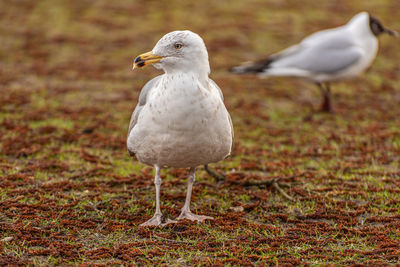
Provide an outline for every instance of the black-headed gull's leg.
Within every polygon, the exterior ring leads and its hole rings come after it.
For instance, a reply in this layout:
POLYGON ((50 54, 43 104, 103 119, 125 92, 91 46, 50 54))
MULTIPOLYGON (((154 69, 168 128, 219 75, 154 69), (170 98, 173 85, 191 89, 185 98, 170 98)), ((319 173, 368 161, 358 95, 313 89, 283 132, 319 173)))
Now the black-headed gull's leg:
POLYGON ((329 113, 333 111, 332 108, 330 93, 330 85, 329 83, 325 83, 325 88, 322 83, 317 83, 318 86, 323 96, 323 101, 321 107, 321 111, 325 112, 329 112, 329 113))

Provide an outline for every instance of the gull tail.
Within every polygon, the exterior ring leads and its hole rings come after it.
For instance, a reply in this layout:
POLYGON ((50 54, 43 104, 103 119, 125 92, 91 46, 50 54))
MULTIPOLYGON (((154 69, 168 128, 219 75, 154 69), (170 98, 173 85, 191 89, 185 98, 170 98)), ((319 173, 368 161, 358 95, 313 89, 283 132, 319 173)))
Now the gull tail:
POLYGON ((268 58, 263 60, 252 62, 246 62, 239 66, 231 68, 229 71, 236 74, 261 74, 266 72, 270 67, 271 63, 273 63, 274 62, 276 58, 272 56, 268 58))

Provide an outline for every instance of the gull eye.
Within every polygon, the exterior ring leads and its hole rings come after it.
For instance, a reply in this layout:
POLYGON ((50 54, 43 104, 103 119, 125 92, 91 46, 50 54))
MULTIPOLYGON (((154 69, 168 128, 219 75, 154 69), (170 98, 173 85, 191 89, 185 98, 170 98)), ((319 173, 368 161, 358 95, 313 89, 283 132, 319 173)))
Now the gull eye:
POLYGON ((174 46, 175 49, 180 49, 184 46, 180 43, 175 43, 174 46))

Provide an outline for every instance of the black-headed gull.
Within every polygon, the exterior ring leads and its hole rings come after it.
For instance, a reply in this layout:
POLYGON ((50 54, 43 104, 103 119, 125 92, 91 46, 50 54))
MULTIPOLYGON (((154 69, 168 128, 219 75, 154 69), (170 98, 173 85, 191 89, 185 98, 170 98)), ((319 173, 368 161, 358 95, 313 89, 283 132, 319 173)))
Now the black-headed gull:
POLYGON ((330 82, 354 77, 360 74, 370 66, 375 58, 378 50, 378 36, 383 33, 387 33, 391 35, 398 36, 397 32, 391 30, 384 27, 378 19, 366 12, 361 12, 353 17, 348 23, 343 26, 314 33, 304 39, 298 44, 272 55, 265 59, 254 62, 249 62, 232 69, 233 73, 255 73, 263 77, 274 76, 290 76, 306 78, 316 83, 323 94, 324 100, 321 107, 323 111, 331 112, 332 108, 330 98, 330 82))

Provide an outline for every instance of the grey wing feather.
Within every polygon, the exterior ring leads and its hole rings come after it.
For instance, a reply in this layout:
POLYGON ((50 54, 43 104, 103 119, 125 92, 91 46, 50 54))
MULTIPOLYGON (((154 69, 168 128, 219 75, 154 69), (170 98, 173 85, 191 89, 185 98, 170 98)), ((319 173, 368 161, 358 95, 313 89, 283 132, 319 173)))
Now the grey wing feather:
POLYGON ((155 87, 155 86, 162 76, 163 75, 160 75, 147 82, 141 91, 140 96, 139 94, 139 99, 138 103, 133 112, 131 117, 128 132, 128 137, 130 133, 130 132, 137 122, 139 115, 141 111, 145 105, 146 104, 147 96, 151 90, 151 89, 155 87))
MULTIPOLYGON (((230 115, 228 111, 227 113, 231 129, 232 141, 231 151, 233 149, 234 141, 233 143, 234 137, 234 133, 232 120, 230 115)), ((217 89, 220 95, 222 101, 224 101, 224 99, 222 91, 216 83, 211 79, 209 79, 209 80, 213 86, 217 89)))
POLYGON ((329 48, 344 49, 348 48, 354 45, 354 37, 352 33, 348 31, 345 27, 337 27, 339 28, 330 29, 317 32, 310 35, 303 39, 300 43, 301 46, 316 46, 329 48))
POLYGON ((306 47, 286 57, 279 58, 270 66, 280 68, 296 68, 306 70, 315 73, 326 73, 331 74, 339 72, 346 69, 360 60, 363 55, 363 53, 361 49, 355 46, 351 46, 343 49, 324 46, 321 45, 306 47))
POLYGON ((231 153, 234 147, 234 133, 232 120, 230 115, 229 112, 227 112, 229 121, 230 122, 231 132, 232 138, 231 153))
POLYGON ((297 68, 309 71, 313 73, 326 73, 333 74, 349 67, 362 58, 363 52, 358 46, 354 45, 352 36, 346 32, 344 28, 340 27, 335 29, 327 30, 315 33, 307 37, 299 44, 289 48, 275 55, 276 59, 271 65, 271 67, 282 67, 297 68))
POLYGON ((219 92, 221 98, 224 102, 224 97, 222 91, 216 83, 211 79, 208 80, 212 83, 210 84, 213 85, 219 92))
POLYGON ((279 52, 272 54, 268 58, 251 63, 247 63, 241 66, 234 68, 233 71, 239 73, 244 73, 249 72, 258 73, 266 71, 270 68, 278 67, 289 68, 297 68, 317 73, 333 73, 342 70, 355 63, 362 55, 362 51, 354 45, 352 36, 346 32, 344 28, 340 27, 314 33, 305 38, 298 44, 289 47, 279 52))

